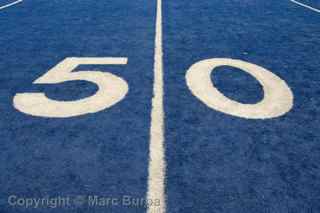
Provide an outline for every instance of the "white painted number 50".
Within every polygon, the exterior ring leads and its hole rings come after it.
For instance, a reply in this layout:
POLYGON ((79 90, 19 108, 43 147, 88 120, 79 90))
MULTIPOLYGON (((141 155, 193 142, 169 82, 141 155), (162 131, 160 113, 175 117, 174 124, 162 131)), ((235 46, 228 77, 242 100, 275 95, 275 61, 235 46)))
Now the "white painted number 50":
POLYGON ((15 95, 13 102, 15 108, 24 113, 29 114, 34 116, 45 117, 65 118, 82 115, 90 113, 94 113, 108 108, 122 100, 126 95, 128 91, 128 85, 126 81, 119 77, 110 73, 94 71, 87 71, 71 72, 79 65, 127 65, 127 58, 67 58, 61 62, 38 79, 34 81, 34 84, 53 84, 62 83, 68 81, 82 80, 94 83, 98 86, 98 91, 92 96, 76 101, 58 101, 50 99, 43 93, 19 93, 15 95))

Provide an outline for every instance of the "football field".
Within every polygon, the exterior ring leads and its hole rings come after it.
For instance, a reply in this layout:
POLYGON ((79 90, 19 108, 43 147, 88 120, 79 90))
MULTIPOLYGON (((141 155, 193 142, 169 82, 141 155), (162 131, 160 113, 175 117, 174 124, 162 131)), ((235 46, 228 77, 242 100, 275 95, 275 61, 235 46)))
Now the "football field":
POLYGON ((0 213, 320 213, 320 0, 125 0, 0 0, 0 213))

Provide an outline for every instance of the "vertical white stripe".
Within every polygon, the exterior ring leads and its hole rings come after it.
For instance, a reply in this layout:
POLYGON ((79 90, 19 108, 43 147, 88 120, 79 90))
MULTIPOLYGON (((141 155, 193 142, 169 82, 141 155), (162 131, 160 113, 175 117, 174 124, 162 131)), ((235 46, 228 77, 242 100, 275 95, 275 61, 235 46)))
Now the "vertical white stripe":
POLYGON ((149 170, 147 199, 152 200, 154 204, 156 200, 159 200, 160 205, 156 205, 152 205, 148 207, 148 213, 166 213, 165 186, 165 180, 166 164, 165 159, 164 136, 164 118, 163 95, 163 58, 162 35, 162 0, 157 0, 156 30, 155 46, 154 71, 154 83, 152 104, 151 121, 150 137, 149 160, 149 170))

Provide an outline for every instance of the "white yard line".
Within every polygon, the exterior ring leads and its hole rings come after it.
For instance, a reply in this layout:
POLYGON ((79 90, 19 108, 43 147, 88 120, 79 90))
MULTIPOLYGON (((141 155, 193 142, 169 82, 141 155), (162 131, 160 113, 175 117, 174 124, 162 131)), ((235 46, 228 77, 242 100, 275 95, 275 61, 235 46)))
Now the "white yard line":
POLYGON ((148 184, 147 199, 152 201, 152 205, 148 207, 148 213, 166 213, 165 185, 166 167, 165 157, 164 136, 164 118, 163 95, 163 61, 162 26, 162 0, 157 0, 156 28, 155 48, 154 65, 154 82, 151 117, 150 137, 149 160, 148 180, 148 184), (161 205, 154 205, 159 204, 161 205))
POLYGON ((17 0, 17 1, 7 4, 3 6, 0 6, 0 10, 2 10, 6 8, 10 7, 19 3, 23 2, 23 0, 17 0))
POLYGON ((320 13, 320 9, 317 9, 308 5, 302 3, 295 0, 289 0, 292 2, 296 4, 306 8, 313 11, 320 13))

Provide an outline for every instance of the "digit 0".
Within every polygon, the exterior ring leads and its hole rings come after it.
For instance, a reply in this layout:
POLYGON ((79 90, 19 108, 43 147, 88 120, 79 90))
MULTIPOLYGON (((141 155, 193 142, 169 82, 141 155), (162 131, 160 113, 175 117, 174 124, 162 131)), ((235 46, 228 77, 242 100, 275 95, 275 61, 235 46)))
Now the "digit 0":
POLYGON ((209 107, 213 109, 230 115, 250 119, 265 119, 278 117, 283 115, 290 111, 293 106, 293 100, 294 98, 291 90, 283 80, 268 70, 260 66, 243 61, 225 58, 215 58, 213 59, 203 60, 192 65, 186 74, 186 82, 193 95, 209 107), (264 93, 264 98, 259 102, 255 104, 243 104, 230 99, 223 95, 215 86, 211 80, 211 74, 218 66, 229 66, 241 69, 251 75, 258 80, 258 82, 262 85, 264 93))

